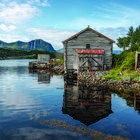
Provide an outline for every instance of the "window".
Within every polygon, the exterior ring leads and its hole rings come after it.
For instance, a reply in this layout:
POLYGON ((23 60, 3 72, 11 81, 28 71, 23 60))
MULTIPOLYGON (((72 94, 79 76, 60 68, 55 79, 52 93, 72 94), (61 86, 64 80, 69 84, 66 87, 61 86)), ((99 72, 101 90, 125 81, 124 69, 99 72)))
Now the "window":
POLYGON ((86 44, 86 49, 90 49, 90 44, 86 44))

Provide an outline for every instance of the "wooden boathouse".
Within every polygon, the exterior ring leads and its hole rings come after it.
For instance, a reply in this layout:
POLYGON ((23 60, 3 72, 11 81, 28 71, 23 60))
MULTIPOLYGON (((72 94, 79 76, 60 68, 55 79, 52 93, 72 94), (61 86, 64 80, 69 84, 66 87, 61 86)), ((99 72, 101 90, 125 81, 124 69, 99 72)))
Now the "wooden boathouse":
POLYGON ((38 54, 38 64, 45 64, 50 63, 50 54, 38 54))
POLYGON ((112 65, 112 55, 113 43, 115 43, 115 41, 96 31, 88 26, 88 27, 78 33, 67 39, 63 41, 64 49, 64 67, 65 73, 68 73, 69 71, 73 71, 77 73, 81 71, 94 71, 111 69, 112 65))

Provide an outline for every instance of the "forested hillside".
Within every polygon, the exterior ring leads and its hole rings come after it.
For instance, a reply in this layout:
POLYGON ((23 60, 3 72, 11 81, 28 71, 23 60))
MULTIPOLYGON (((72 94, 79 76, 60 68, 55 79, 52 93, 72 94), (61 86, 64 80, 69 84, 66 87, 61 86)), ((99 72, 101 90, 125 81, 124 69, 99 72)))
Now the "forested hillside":
POLYGON ((50 54, 50 55, 51 58, 55 58, 57 53, 58 52, 52 52, 44 51, 34 50, 29 52, 25 51, 17 50, 6 49, 0 48, 0 59, 13 58, 31 58, 36 59, 38 54, 50 54))

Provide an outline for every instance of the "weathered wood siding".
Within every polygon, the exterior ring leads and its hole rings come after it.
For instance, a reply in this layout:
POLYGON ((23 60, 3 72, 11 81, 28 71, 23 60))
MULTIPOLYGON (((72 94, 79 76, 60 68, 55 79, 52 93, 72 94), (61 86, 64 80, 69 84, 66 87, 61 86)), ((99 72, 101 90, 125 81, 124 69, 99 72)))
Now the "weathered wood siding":
POLYGON ((48 54, 38 54, 38 63, 41 64, 49 63, 50 61, 50 55, 48 54))
POLYGON ((74 59, 73 64, 73 69, 78 70, 79 61, 79 57, 77 53, 74 51, 73 58, 74 59))
POLYGON ((103 64, 106 64, 108 70, 109 69, 110 69, 112 65, 112 51, 113 43, 109 40, 97 34, 90 30, 87 30, 83 32, 77 36, 68 41, 64 43, 64 52, 65 68, 65 73, 66 71, 66 70, 70 69, 74 69, 77 67, 72 63, 76 60, 75 59, 74 55, 75 53, 73 49, 77 48, 82 49, 86 49, 86 44, 90 44, 90 49, 104 49, 103 62, 103 64))

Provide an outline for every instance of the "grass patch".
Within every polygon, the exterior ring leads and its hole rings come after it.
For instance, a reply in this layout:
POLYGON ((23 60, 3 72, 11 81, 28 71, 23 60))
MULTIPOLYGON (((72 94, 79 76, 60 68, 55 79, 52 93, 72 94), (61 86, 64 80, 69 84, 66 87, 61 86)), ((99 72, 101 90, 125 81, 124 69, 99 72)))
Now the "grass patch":
POLYGON ((55 59, 52 63, 63 63, 64 65, 64 59, 59 60, 55 59))
POLYGON ((113 83, 113 81, 110 81, 110 83, 113 83))
POLYGON ((123 80, 127 80, 132 81, 132 80, 140 82, 140 75, 134 70, 135 66, 135 56, 136 52, 132 52, 128 50, 126 51, 125 51, 120 54, 113 54, 113 67, 114 67, 111 71, 110 69, 109 75, 106 75, 101 78, 109 79, 113 79, 116 80, 114 79, 119 80, 117 79, 123 80))
POLYGON ((124 80, 132 81, 136 81, 140 82, 140 74, 139 74, 134 70, 123 70, 123 71, 119 69, 121 68, 116 68, 111 70, 110 69, 110 74, 108 75, 103 76, 102 78, 109 79, 117 80, 121 80, 126 81, 124 80))

